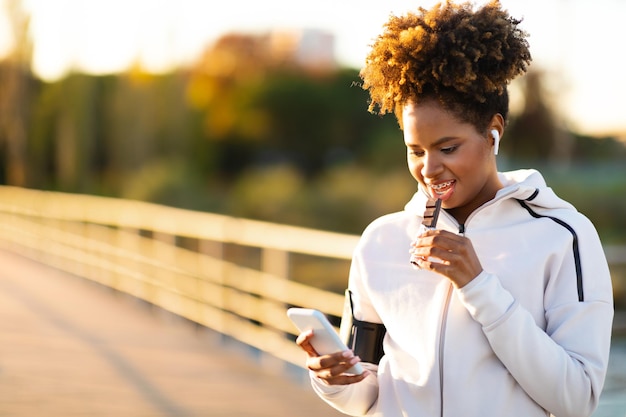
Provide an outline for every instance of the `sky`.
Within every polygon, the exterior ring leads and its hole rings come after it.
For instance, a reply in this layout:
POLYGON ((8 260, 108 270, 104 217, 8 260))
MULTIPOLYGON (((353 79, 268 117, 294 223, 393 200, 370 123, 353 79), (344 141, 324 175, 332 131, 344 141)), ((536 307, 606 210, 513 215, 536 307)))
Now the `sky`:
MULTIPOLYGON (((33 69, 38 76, 49 81, 59 79, 71 68, 95 74, 118 72, 137 62, 150 71, 161 72, 192 63, 202 51, 220 36, 228 32, 261 33, 274 29, 316 28, 326 30, 335 35, 335 55, 341 64, 360 68, 371 44, 390 14, 403 14, 420 6, 431 7, 437 0, 381 0, 374 2, 359 0, 228 0, 224 1, 206 0, 21 0, 22 6, 31 16, 30 33, 33 44, 33 69)), ((572 128, 582 133, 597 134, 624 134, 626 130, 626 80, 622 52, 625 38, 623 18, 626 14, 626 0, 501 0, 503 6, 515 17, 524 19, 520 27, 530 33, 529 43, 534 60, 532 67, 545 71, 550 78, 548 90, 564 120, 572 128)), ((0 13, 0 56, 11 48, 11 35, 0 13)), ((1 12, 10 0, 0 0, 1 12)))

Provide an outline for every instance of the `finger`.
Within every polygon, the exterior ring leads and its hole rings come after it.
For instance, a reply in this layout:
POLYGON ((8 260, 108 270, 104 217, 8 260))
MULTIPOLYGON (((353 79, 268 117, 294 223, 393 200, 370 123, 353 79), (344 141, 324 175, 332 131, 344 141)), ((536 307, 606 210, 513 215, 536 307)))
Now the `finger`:
POLYGON ((350 368, 354 364, 361 360, 355 357, 352 351, 349 350, 326 355, 317 355, 307 358, 307 367, 314 371, 333 368, 338 366, 344 368, 340 371, 334 370, 333 375, 337 375, 350 368))
POLYGON ((329 368, 333 366, 337 366, 339 364, 344 364, 354 359, 355 358, 354 354, 351 350, 347 350, 342 352, 337 352, 326 355, 318 356, 317 360, 319 361, 320 367, 325 368, 329 368))
POLYGON ((423 246, 417 246, 411 249, 410 253, 411 255, 410 262, 416 262, 419 267, 425 266, 425 264, 420 264, 419 261, 437 263, 450 264, 454 256, 451 250, 445 249, 441 247, 433 245, 425 245, 423 246))
POLYGON ((445 240, 451 242, 455 242, 459 243, 468 240, 468 238, 464 236, 456 234, 446 230, 434 229, 429 229, 424 232, 417 237, 417 239, 431 238, 441 240, 445 240))
POLYGON ((349 374, 348 371, 355 363, 358 363, 358 359, 354 361, 348 362, 338 363, 330 367, 326 367, 319 369, 312 365, 309 369, 315 372, 321 378, 327 380, 331 380, 335 378, 345 374, 349 374))
POLYGON ((310 329, 311 330, 307 330, 299 334, 296 340, 296 344, 300 345, 305 342, 310 340, 311 339, 313 335, 313 331, 310 329))
POLYGON ((424 230, 419 236, 418 234, 418 238, 422 238, 434 236, 444 234, 453 234, 445 230, 437 229, 429 229, 431 228, 424 230))
POLYGON ((321 378, 326 384, 331 385, 347 385, 357 383, 363 380, 368 376, 371 375, 371 372, 366 370, 362 374, 358 375, 350 375, 344 374, 334 377, 327 379, 321 378))
POLYGON ((317 378, 330 385, 342 385, 355 383, 364 379, 370 372, 366 370, 361 375, 355 375, 347 373, 352 366, 361 361, 359 357, 351 355, 351 352, 347 351, 340 355, 325 355, 318 357, 307 358, 307 368, 313 372, 317 378), (345 356, 351 356, 349 358, 345 356))
POLYGON ((414 260, 420 270, 422 270, 433 271, 433 270, 432 266, 433 262, 427 260, 426 258, 422 257, 415 257, 414 260))
POLYGON ((434 230, 418 237, 415 242, 415 246, 419 247, 422 246, 437 246, 449 250, 465 245, 467 238, 453 234, 449 232, 440 230, 434 230))
POLYGON ((421 269, 428 270, 442 274, 447 276, 446 273, 450 270, 450 265, 447 261, 443 261, 439 259, 434 260, 433 256, 420 261, 419 265, 421 269))
POLYGON ((456 254, 448 254, 445 261, 440 260, 446 256, 439 256, 440 259, 435 259, 432 257, 418 260, 418 265, 420 269, 427 270, 440 274, 450 279, 454 286, 458 288, 462 288, 480 274, 482 267, 477 259, 460 256, 456 254))
POLYGON ((307 331, 300 333, 296 340, 296 344, 302 348, 306 352, 309 357, 314 357, 319 356, 318 354, 311 344, 310 341, 313 336, 313 330, 307 330, 307 331))
POLYGON ((471 254, 473 250, 470 242, 467 238, 461 237, 451 234, 434 234, 417 239, 410 249, 410 253, 415 256, 426 258, 431 257, 438 258, 444 261, 449 262, 458 259, 462 259, 471 254))

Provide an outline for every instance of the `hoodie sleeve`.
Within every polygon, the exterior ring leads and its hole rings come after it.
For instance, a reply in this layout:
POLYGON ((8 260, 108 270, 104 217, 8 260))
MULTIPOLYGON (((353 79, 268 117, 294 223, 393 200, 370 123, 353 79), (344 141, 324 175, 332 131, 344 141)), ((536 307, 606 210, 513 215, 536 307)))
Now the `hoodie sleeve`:
POLYGON ((332 386, 326 384, 312 373, 310 375, 313 389, 319 397, 332 407, 345 414, 353 416, 365 416, 377 398, 378 392, 378 385, 375 367, 370 364, 363 364, 366 370, 367 369, 373 373, 359 383, 350 385, 332 386))
MULTIPOLYGON (((316 394, 327 403, 342 413, 354 416, 366 415, 378 397, 378 391, 377 366, 369 363, 363 363, 364 368, 372 372, 369 376, 359 383, 348 385, 330 386, 310 372, 311 383, 316 394)), ((361 280, 360 267, 361 267, 359 245, 352 260, 349 281, 349 288, 353 295, 354 314, 357 319, 372 322, 381 323, 380 319, 371 305, 363 287, 361 280)))
MULTIPOLYGON (((546 329, 539 327, 529 312, 501 284, 497 276, 483 272, 469 284, 458 291, 460 299, 474 319, 480 324, 495 354, 530 397, 546 410, 559 417, 590 416, 597 406, 603 386, 608 364, 613 313, 611 278, 603 250, 594 226, 584 217, 576 226, 583 281, 584 301, 577 298, 576 280, 572 278, 574 268, 572 256, 564 256, 550 267, 550 278, 544 294, 546 329), (564 294, 568 294, 568 300, 564 301, 564 294)), ((564 245, 564 252, 569 250, 570 255, 573 242, 569 241, 569 249, 564 245)))

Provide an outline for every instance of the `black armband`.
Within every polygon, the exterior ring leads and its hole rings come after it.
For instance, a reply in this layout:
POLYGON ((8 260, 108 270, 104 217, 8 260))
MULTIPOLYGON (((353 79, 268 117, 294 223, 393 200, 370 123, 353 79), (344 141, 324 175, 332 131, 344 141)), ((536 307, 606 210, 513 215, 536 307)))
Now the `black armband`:
POLYGON ((348 347, 352 349, 355 355, 360 357, 362 361, 375 364, 378 364, 384 354, 383 345, 383 340, 387 330, 383 324, 374 323, 353 319, 352 327, 348 343, 348 347))
MULTIPOLYGON (((358 320, 354 318, 351 293, 348 289, 346 292, 346 308, 349 302, 349 308, 344 309, 344 316, 342 320, 349 321, 349 327, 345 329, 346 345, 353 350, 354 354, 360 357, 363 362, 378 364, 384 354, 383 345, 383 340, 387 331, 383 324, 358 320)), ((342 327, 345 327, 347 323, 342 323, 342 327)))

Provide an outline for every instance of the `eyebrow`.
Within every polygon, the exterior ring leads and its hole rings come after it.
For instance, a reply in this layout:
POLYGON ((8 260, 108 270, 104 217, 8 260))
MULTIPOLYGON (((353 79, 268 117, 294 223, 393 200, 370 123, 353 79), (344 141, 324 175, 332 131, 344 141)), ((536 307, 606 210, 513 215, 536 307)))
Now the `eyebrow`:
MULTIPOLYGON (((439 146, 445 143, 459 138, 457 137, 451 136, 447 136, 439 139, 432 143, 431 146, 434 147, 439 146)), ((417 148, 422 148, 422 146, 420 145, 413 144, 409 144, 405 142, 406 147, 417 148)))

